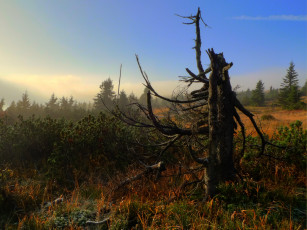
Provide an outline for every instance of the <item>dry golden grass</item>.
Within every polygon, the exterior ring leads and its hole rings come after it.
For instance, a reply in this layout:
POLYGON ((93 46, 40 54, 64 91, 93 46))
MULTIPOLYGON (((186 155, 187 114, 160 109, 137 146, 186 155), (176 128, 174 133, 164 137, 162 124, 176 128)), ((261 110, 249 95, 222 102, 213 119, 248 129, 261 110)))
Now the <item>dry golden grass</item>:
MULTIPOLYGON (((279 107, 250 107, 252 106, 246 108, 255 115, 254 118, 257 123, 263 132, 270 136, 276 131, 278 127, 283 126, 289 126, 289 124, 299 120, 303 122, 303 129, 307 129, 307 110, 284 110, 279 107), (262 115, 272 115, 276 120, 261 120, 262 115)), ((248 118, 239 112, 242 120, 245 125, 247 135, 256 135, 256 132, 252 124, 248 118)), ((159 116, 163 116, 168 112, 168 108, 158 108, 154 109, 154 113, 159 116)), ((302 99, 307 103, 307 96, 302 99)))
MULTIPOLYGON (((86 220, 102 220, 106 217, 110 218, 106 227, 114 229, 231 229, 303 229, 306 224, 305 216, 306 178, 305 170, 299 172, 295 166, 273 160, 269 162, 265 159, 257 159, 252 165, 250 160, 243 160, 242 169, 247 169, 245 173, 247 177, 239 183, 233 182, 227 182, 219 187, 220 193, 216 198, 207 201, 203 199, 203 188, 195 183, 185 186, 190 182, 195 181, 195 177, 201 178, 203 174, 203 169, 191 175, 186 173, 188 166, 170 165, 162 174, 158 181, 155 176, 146 176, 123 187, 113 190, 124 178, 128 178, 138 174, 144 168, 132 165, 124 172, 120 172, 107 183, 101 183, 94 174, 88 174, 87 180, 79 184, 81 173, 76 173, 75 189, 68 189, 55 185, 56 181, 43 181, 43 177, 35 170, 28 169, 24 172, 10 169, 0 170, 1 180, 3 186, 6 208, 13 213, 3 217, 8 218, 8 223, 4 223, 4 228, 10 229, 16 223, 17 229, 86 229, 86 220), (63 194, 64 201, 46 208, 44 206, 45 201, 52 201, 63 194), (260 176, 259 180, 255 182, 253 175, 260 176)), ((297 120, 302 120, 304 129, 307 129, 306 111, 299 110, 293 111, 287 111, 280 108, 264 107, 247 107, 255 115, 255 119, 265 134, 272 135, 277 127, 288 125, 297 120), (261 120, 262 115, 272 115, 276 120, 261 120)), ((247 134, 257 135, 248 118, 241 114, 247 130, 247 134)), ((156 109, 156 114, 162 115, 168 108, 156 109)), ((194 169, 198 165, 192 165, 194 169)))
MULTIPOLYGON (((261 107, 249 107, 246 109, 249 109, 255 116, 254 118, 259 126, 260 126, 263 132, 270 136, 275 132, 278 127, 283 126, 287 126, 291 123, 296 122, 294 121, 299 120, 303 122, 303 129, 307 129, 307 112, 303 110, 294 110, 290 111, 286 110, 282 110, 281 108, 261 107), (262 115, 271 115, 276 119, 274 120, 261 120, 262 115)), ((247 133, 248 134, 254 135, 255 131, 249 119, 241 113, 241 118, 245 125, 247 133)))

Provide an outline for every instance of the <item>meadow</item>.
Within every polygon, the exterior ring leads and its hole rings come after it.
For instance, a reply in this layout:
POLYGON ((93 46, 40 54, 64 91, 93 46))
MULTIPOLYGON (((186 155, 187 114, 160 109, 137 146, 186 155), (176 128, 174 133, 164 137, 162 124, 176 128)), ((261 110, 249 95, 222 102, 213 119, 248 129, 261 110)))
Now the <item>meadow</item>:
MULTIPOLYGON (((302 121, 302 125, 303 129, 307 129, 307 120, 306 111, 304 110, 282 110, 282 109, 278 107, 274 108, 266 107, 248 107, 249 110, 254 114, 257 121, 263 132, 270 136, 276 131, 278 127, 283 126, 288 126, 292 123, 298 120, 302 121)), ((246 118, 242 118, 243 121, 246 126, 247 132, 248 133, 254 133, 253 128, 251 122, 246 118)))
MULTIPOLYGON (((148 174, 130 183, 120 186, 122 181, 137 175, 144 170, 144 166, 137 161, 136 155, 149 152, 153 154, 158 150, 154 147, 138 146, 133 149, 135 137, 140 139, 146 145, 146 138, 142 139, 142 130, 127 126, 109 115, 101 114, 96 116, 90 115, 77 122, 47 118, 36 118, 22 119, 12 126, 1 121, 0 132, 1 136, 0 153, 1 162, 0 175, 0 229, 7 229, 306 229, 306 111, 286 111, 279 108, 262 107, 249 107, 256 116, 257 122, 273 143, 284 145, 286 149, 269 147, 266 152, 274 157, 257 157, 257 151, 254 147, 259 141, 247 122, 247 151, 240 157, 240 133, 235 136, 235 163, 241 178, 236 181, 219 184, 219 194, 206 201, 203 196, 203 188, 193 183, 194 178, 202 175, 202 168, 189 175, 185 162, 192 162, 183 146, 174 146, 168 150, 165 158, 166 170, 159 176, 148 174)), ((192 165, 197 170, 198 165, 192 165)))

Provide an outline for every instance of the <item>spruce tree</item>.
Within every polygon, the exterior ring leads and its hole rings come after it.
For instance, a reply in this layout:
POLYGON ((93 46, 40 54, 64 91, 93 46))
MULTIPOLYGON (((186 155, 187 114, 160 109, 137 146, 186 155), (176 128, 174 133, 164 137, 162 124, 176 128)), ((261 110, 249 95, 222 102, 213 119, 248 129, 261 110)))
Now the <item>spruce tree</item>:
POLYGON ((28 118, 31 114, 30 113, 30 109, 31 105, 29 97, 27 92, 26 92, 22 94, 22 98, 17 103, 17 107, 16 107, 18 115, 20 115, 24 117, 24 118, 28 118))
POLYGON ((50 98, 48 102, 46 103, 44 108, 45 112, 46 115, 51 117, 54 118, 58 117, 59 111, 59 101, 57 97, 56 97, 54 93, 53 93, 50 98))
POLYGON ((114 107, 115 92, 113 90, 114 86, 112 81, 109 77, 107 80, 103 81, 99 87, 100 87, 100 91, 94 99, 94 105, 96 110, 103 110, 107 109, 112 110, 114 107))
POLYGON ((135 96, 133 92, 129 95, 128 99, 129 103, 134 103, 138 102, 138 98, 135 96))
POLYGON ((237 97, 239 101, 240 101, 242 105, 247 106, 251 105, 251 98, 252 92, 249 88, 245 91, 242 91, 237 93, 237 97))
POLYGON ((278 99, 279 89, 276 89, 271 86, 269 90, 265 95, 265 100, 268 101, 276 101, 274 100, 278 99))
POLYGON ((118 105, 121 110, 124 111, 127 109, 127 105, 129 104, 129 100, 125 91, 123 89, 120 93, 118 101, 118 105))
POLYGON ((306 79, 304 86, 302 87, 300 91, 302 97, 303 96, 307 96, 307 81, 306 79))
POLYGON ((31 105, 30 102, 30 100, 27 92, 26 92, 22 94, 22 99, 17 102, 17 107, 20 111, 21 112, 25 112, 29 110, 31 105))
POLYGON ((286 75, 283 79, 283 84, 282 82, 279 97, 279 104, 285 109, 297 109, 301 107, 302 107, 302 103, 300 101, 300 94, 298 86, 298 75, 294 68, 295 66, 293 62, 290 62, 290 66, 287 70, 287 74, 286 75))
POLYGON ((4 110, 5 101, 3 97, 0 101, 0 112, 3 112, 4 110))
POLYGON ((141 104, 146 105, 147 101, 147 93, 149 90, 149 89, 145 87, 142 95, 140 96, 139 101, 141 104))
POLYGON ((256 89, 252 91, 252 95, 251 100, 252 100, 252 104, 256 106, 263 106, 265 101, 264 96, 264 83, 260 80, 257 82, 256 89))

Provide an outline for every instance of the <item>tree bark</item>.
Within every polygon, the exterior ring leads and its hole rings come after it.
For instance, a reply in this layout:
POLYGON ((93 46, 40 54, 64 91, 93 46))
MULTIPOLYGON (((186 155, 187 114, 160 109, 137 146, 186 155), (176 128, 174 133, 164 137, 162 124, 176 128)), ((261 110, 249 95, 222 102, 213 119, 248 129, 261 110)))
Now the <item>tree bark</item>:
POLYGON ((233 179, 235 176, 235 170, 233 160, 233 144, 234 122, 233 118, 234 114, 234 109, 233 94, 228 73, 228 69, 232 66, 232 63, 228 64, 225 60, 222 53, 217 55, 212 49, 207 51, 208 54, 211 61, 211 74, 209 78, 209 97, 208 101, 209 113, 209 163, 206 169, 205 180, 207 195, 211 197, 215 195, 219 183, 225 181, 233 179))

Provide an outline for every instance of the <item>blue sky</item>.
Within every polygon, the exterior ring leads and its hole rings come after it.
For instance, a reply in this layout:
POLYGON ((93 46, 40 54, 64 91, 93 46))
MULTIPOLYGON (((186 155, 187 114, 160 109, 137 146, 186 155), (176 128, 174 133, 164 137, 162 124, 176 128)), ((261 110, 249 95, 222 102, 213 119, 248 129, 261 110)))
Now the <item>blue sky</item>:
POLYGON ((138 53, 143 67, 150 78, 163 93, 171 93, 176 84, 179 75, 186 75, 185 70, 186 66, 196 72, 195 56, 193 48, 195 35, 193 26, 182 25, 183 20, 174 14, 187 15, 195 14, 197 7, 201 8, 203 18, 211 28, 202 28, 203 54, 203 65, 209 64, 204 49, 214 48, 216 52, 223 52, 227 61, 235 63, 230 72, 233 85, 239 84, 243 89, 254 88, 257 80, 263 80, 266 87, 279 87, 291 60, 295 63, 302 85, 307 78, 307 2, 303 0, 248 0, 218 0, 214 1, 186 0, 151 1, 129 0, 47 0, 43 1, 33 0, 0 1, 0 96, 10 100, 20 98, 21 93, 26 90, 38 101, 44 101, 54 92, 59 96, 74 96, 79 100, 90 101, 99 90, 99 84, 108 77, 112 78, 116 85, 119 73, 119 65, 123 64, 123 81, 122 86, 128 93, 133 92, 139 95, 143 88, 141 78, 134 55, 138 53))

